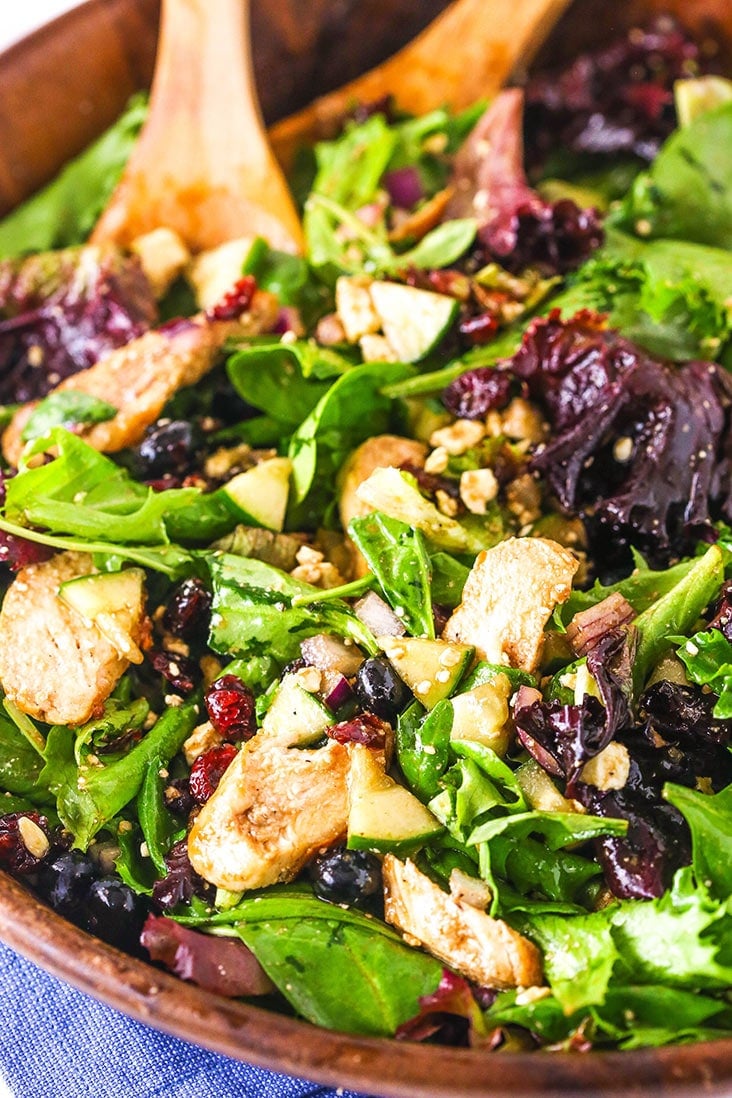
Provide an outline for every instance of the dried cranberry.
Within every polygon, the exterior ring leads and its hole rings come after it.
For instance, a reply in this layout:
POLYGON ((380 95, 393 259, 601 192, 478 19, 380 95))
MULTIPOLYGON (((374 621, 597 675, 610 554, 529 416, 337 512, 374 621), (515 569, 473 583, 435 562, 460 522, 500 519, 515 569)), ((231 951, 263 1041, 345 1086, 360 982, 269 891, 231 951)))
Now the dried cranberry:
POLYGON ((459 331, 465 343, 469 346, 483 345, 491 341, 498 330, 499 324, 495 316, 486 312, 462 320, 459 325, 459 331))
POLYGON ((238 319, 240 315, 248 310, 256 289, 256 282, 253 276, 247 275, 237 281, 234 285, 206 314, 208 319, 222 321, 238 319))
POLYGON ((181 904, 189 904, 194 895, 206 896, 212 892, 211 886, 200 877, 193 868, 189 858, 186 838, 175 843, 165 857, 167 872, 166 877, 155 882, 153 889, 153 901, 161 908, 165 910, 174 908, 181 904))
POLYGON ((362 744, 371 748, 383 748, 385 744, 387 727, 385 722, 372 713, 360 713, 349 720, 343 721, 329 727, 326 731, 328 737, 342 744, 351 743, 362 744))
POLYGON ((8 813, 0 817, 0 866, 19 875, 31 873, 39 866, 45 853, 33 853, 26 844, 23 832, 24 826, 33 831, 38 827, 48 840, 48 821, 36 812, 8 813), (27 825, 22 825, 21 820, 29 821, 27 825))
POLYGON ((211 595, 201 580, 196 578, 188 578, 176 587, 167 605, 163 619, 164 628, 173 635, 187 640, 205 634, 208 629, 211 605, 211 595))
POLYGON ((177 691, 185 695, 190 694, 195 688, 201 677, 201 672, 195 661, 190 658, 165 649, 150 651, 149 656, 153 668, 177 691))
POLYGON ((49 559, 55 551, 49 547, 0 530, 0 562, 9 566, 14 572, 30 564, 39 563, 49 559))
POLYGON ((238 742, 250 739, 256 733, 255 708, 254 697, 250 689, 236 675, 225 675, 215 681, 207 691, 204 699, 209 719, 215 730, 228 741, 238 742))
POLYGON ((224 773, 237 754, 237 749, 231 744, 224 744, 205 752, 197 758, 192 767, 189 782, 190 793, 194 800, 200 804, 205 804, 213 794, 218 786, 224 773))
POLYGON ((512 383, 511 375, 491 367, 480 367, 460 375, 443 391, 442 400, 446 408, 456 417, 464 419, 478 419, 483 417, 491 410, 500 409, 506 406, 510 398, 512 383))

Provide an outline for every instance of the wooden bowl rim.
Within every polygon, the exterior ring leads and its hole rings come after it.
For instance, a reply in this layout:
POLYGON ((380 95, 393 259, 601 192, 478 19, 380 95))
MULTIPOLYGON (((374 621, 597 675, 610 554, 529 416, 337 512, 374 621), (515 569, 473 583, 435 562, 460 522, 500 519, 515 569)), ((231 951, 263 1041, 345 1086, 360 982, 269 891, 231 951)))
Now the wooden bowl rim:
POLYGON ((103 943, 62 918, 5 873, 0 873, 0 940, 54 976, 144 1024, 229 1057, 325 1084, 396 1098, 475 1098, 479 1095, 506 1098, 591 1094, 611 1098, 636 1095, 728 1094, 732 1078, 732 1039, 628 1052, 556 1053, 493 1053, 356 1036, 328 1030, 237 1000, 230 1000, 201 989, 103 943))
MULTIPOLYGON (((201 989, 103 943, 60 917, 7 874, 0 871, 0 940, 45 971, 141 1023, 228 1057, 325 1084, 396 1098, 532 1098, 589 1094, 610 1098, 656 1095, 725 1095, 732 1086, 732 1039, 626 1052, 557 1053, 487 1053, 478 1051, 354 1036, 324 1029, 238 1000, 229 1000, 201 989)), ((54 37, 62 25, 72 25, 85 9, 101 8, 104 0, 87 0, 13 43, 0 56, 0 64, 54 37)))

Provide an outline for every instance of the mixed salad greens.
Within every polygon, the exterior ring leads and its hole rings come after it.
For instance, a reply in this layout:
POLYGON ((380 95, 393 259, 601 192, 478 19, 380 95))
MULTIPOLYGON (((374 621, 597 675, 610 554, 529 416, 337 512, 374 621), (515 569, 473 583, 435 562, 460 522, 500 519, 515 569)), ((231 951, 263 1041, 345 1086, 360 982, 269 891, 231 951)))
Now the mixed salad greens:
POLYGON ((260 238, 194 257, 165 229, 122 251, 84 244, 119 175, 146 114, 143 99, 48 187, 0 225, 0 389, 4 430, 0 551, 6 588, 0 615, 0 865, 79 926, 209 989, 257 1001, 339 1031, 502 1049, 634 1048, 719 1038, 732 1030, 732 342, 732 86, 675 23, 665 19, 460 115, 402 116, 392 103, 359 105, 339 136, 302 155, 293 184, 302 197, 307 257, 276 253, 260 238))

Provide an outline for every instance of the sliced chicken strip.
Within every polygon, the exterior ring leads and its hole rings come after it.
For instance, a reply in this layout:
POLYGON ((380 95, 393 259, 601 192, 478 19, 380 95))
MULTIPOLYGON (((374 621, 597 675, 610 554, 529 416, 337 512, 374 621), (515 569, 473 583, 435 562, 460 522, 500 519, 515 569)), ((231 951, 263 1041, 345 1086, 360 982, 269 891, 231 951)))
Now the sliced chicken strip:
MULTIPOLYGON (((194 384, 212 368, 225 341, 230 338, 258 334, 274 326, 278 309, 276 298, 266 292, 256 292, 247 311, 232 319, 216 319, 205 313, 197 314, 189 320, 176 321, 160 329, 151 331, 100 359, 95 365, 64 380, 54 391, 74 390, 85 392, 111 403, 119 409, 111 420, 81 429, 82 438, 99 451, 114 452, 139 443, 148 427, 158 419, 167 401, 180 389, 194 384)), ((3 436, 2 446, 6 461, 16 466, 23 448, 22 432, 35 406, 29 403, 18 411, 3 436)))
POLYGON ((473 645, 480 656, 492 663, 508 665, 533 673, 539 664, 544 640, 544 629, 556 606, 569 598, 578 561, 569 550, 549 539, 524 537, 509 539, 478 555, 464 587, 462 601, 448 621, 443 634, 444 639, 473 645))
POLYGON ((239 752, 226 771, 218 787, 195 820, 187 844, 192 867, 206 880, 230 891, 244 891, 290 880, 319 849, 332 844, 346 834, 348 802, 347 778, 350 754, 348 748, 334 741, 319 749, 294 748, 261 731, 239 752))
MULTIPOLYGON (((81 725, 99 712, 129 664, 110 643, 95 625, 87 622, 57 596, 61 583, 96 572, 92 557, 86 553, 64 552, 43 563, 32 564, 20 570, 6 593, 0 612, 0 682, 8 699, 26 714, 50 724, 81 725)), ((148 623, 142 614, 133 640, 142 641, 148 623)))
POLYGON ((483 911, 444 892, 409 860, 403 862, 388 853, 383 862, 386 921, 397 927, 407 939, 423 946, 432 954, 463 975, 481 985, 501 989, 536 986, 542 984, 542 965, 539 951, 535 945, 502 920, 490 917, 483 911))

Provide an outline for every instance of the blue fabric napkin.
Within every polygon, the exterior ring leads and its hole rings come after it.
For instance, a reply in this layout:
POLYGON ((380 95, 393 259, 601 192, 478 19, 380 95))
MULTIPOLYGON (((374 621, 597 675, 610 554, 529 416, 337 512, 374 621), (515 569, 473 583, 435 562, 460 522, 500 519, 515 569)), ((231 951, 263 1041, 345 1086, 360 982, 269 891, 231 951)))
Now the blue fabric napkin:
POLYGON ((325 1087, 266 1071, 201 1049, 136 1022, 64 984, 0 944, 0 1094, 5 1083, 14 1098, 337 1098, 358 1098, 353 1092, 325 1087))

